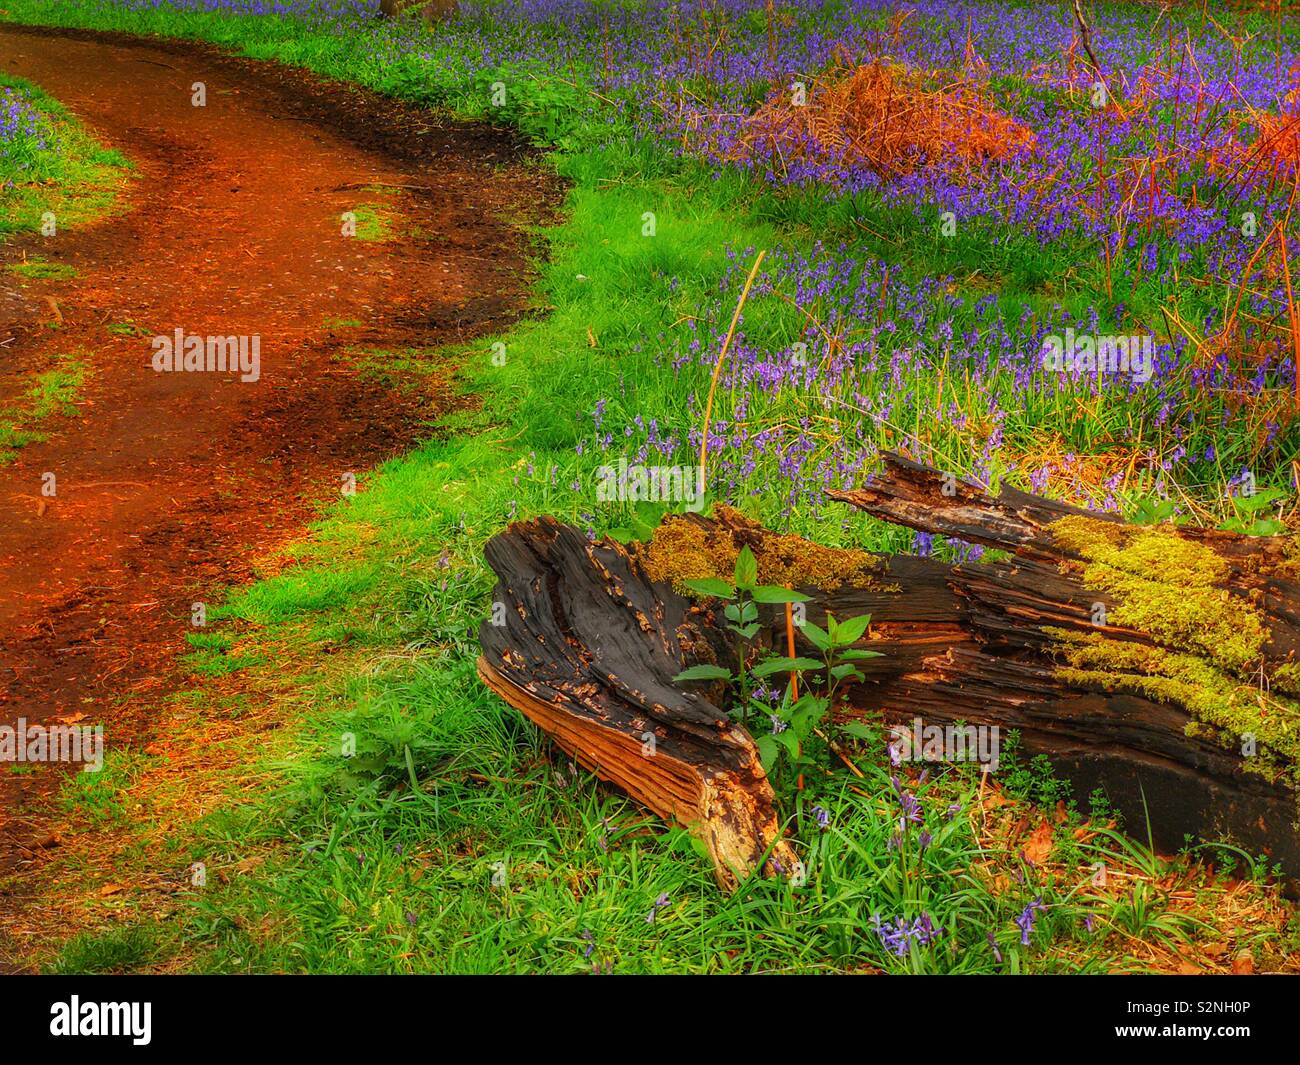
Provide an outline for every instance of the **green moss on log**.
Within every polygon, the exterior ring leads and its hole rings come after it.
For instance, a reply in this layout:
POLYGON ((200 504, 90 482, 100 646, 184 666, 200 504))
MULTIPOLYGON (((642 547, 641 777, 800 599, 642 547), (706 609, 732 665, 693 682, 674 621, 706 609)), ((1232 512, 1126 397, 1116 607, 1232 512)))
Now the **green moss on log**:
POLYGON ((1300 694, 1300 668, 1289 664, 1278 667, 1264 686, 1262 670, 1269 631, 1265 618, 1247 599, 1228 590, 1229 564, 1205 545, 1181 537, 1170 526, 1130 527, 1074 515, 1049 527, 1056 543, 1080 557, 1083 587, 1108 599, 1107 622, 1148 634, 1154 645, 1107 637, 1104 631, 1084 634, 1050 629, 1057 642, 1058 676, 1075 686, 1132 694, 1183 708, 1191 718, 1186 734, 1206 738, 1242 755, 1244 768, 1300 787, 1300 704, 1281 693, 1300 694))
POLYGON ((1206 738, 1242 755, 1244 768, 1275 780, 1282 774, 1293 787, 1300 784, 1300 703, 1263 690, 1220 670, 1199 656, 1149 645, 1063 630, 1048 630, 1058 640, 1057 655, 1065 663, 1057 668, 1057 675, 1072 686, 1131 694, 1182 708, 1191 716, 1186 735, 1206 738))
POLYGON ((1239 673, 1260 660, 1269 633, 1262 617, 1244 598, 1232 594, 1223 584, 1228 575, 1228 563, 1204 545, 1180 538, 1171 528, 1158 526, 1129 528, 1091 518, 1071 516, 1053 524, 1050 529, 1057 543, 1077 553, 1084 561, 1083 583, 1088 589, 1108 595, 1116 604, 1108 613, 1109 622, 1146 632, 1161 645, 1201 655, 1228 672, 1239 673))

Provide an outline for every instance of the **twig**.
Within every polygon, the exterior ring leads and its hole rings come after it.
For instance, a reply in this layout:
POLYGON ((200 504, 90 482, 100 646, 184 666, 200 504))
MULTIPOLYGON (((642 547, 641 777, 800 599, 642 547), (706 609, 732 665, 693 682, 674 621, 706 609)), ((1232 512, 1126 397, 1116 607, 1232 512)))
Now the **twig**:
POLYGON ((706 456, 708 439, 707 435, 718 381, 727 353, 737 327, 741 313, 766 252, 762 249, 758 254, 746 281, 738 302, 727 334, 725 338, 713 373, 703 421, 699 463, 701 484, 706 483, 706 456))
POLYGON ((335 192, 349 190, 371 188, 386 188, 406 190, 433 191, 430 186, 424 185, 400 184, 376 181, 367 181, 363 182, 350 182, 333 187, 330 191, 335 192))

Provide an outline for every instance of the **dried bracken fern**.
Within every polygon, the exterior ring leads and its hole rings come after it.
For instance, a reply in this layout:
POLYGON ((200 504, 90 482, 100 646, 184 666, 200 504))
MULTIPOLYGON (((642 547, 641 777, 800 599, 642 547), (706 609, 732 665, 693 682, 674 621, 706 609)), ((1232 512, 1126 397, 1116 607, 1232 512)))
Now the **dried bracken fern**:
POLYGON ((1210 161, 1212 170, 1230 175, 1233 181, 1244 186, 1262 180, 1292 180, 1300 169, 1300 62, 1292 67, 1292 80, 1296 87, 1282 99, 1283 113, 1275 113, 1248 106, 1241 116, 1256 132, 1250 143, 1234 140, 1226 148, 1216 152, 1210 161))
POLYGON ((776 158, 787 165, 794 160, 864 167, 887 179, 907 174, 922 166, 935 166, 958 172, 969 171, 992 160, 1003 159, 1034 144, 1034 134, 1013 119, 995 110, 970 84, 952 84, 941 89, 927 88, 924 74, 884 60, 858 65, 842 63, 812 84, 803 101, 786 92, 774 97, 750 118, 733 156, 776 158))

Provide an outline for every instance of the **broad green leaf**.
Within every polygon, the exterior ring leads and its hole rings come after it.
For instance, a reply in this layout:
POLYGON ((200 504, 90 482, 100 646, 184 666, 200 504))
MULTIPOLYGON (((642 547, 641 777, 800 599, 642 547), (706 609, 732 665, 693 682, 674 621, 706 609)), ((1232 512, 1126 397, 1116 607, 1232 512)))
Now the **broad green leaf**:
POLYGON ((652 529, 656 528, 661 522, 667 510, 667 504, 642 500, 635 502, 634 509, 635 518, 652 529))
POLYGON ((731 674, 729 670, 719 666, 707 664, 702 664, 690 667, 673 677, 675 682, 714 680, 731 680, 731 674))
POLYGON ((771 735, 764 735, 757 738, 755 742, 763 768, 769 774, 775 766, 780 754, 780 748, 775 737, 771 735))
POLYGON ((682 581, 687 588, 705 595, 728 599, 734 596, 734 587, 720 578, 703 578, 682 581))
POLYGON ((861 722, 853 721, 840 726, 842 731, 856 738, 868 741, 872 741, 876 740, 878 735, 877 730, 861 722))
POLYGON ((839 647, 857 642, 865 633, 871 621, 871 615, 867 614, 858 616, 836 624, 832 631, 835 644, 839 647))
POLYGON ((773 738, 784 747, 792 758, 797 759, 801 753, 801 746, 797 736, 793 734, 793 729, 787 729, 781 732, 773 734, 773 738))
POLYGON ((777 673, 794 671, 815 670, 825 669, 824 663, 815 659, 799 657, 781 657, 767 660, 759 664, 750 671, 753 676, 761 678, 777 673))
POLYGON ((734 582, 738 588, 751 589, 757 581, 757 562, 749 546, 745 545, 741 550, 736 560, 734 572, 734 582))
POLYGON ((752 594, 756 602, 766 604, 775 604, 804 602, 809 600, 810 596, 788 589, 775 586, 758 586, 753 589, 752 594))
POLYGON ((1276 502, 1284 493, 1278 489, 1267 489, 1248 496, 1242 495, 1233 498, 1233 503, 1236 508, 1247 515, 1252 515, 1276 502))
POLYGON ((806 736, 812 729, 825 715, 830 706, 825 699, 818 697, 804 697, 796 705, 791 717, 791 728, 795 730, 798 735, 806 736))
POLYGON ((820 650, 824 652, 829 650, 831 646, 831 641, 827 632, 810 621, 806 621, 801 627, 802 633, 820 650))

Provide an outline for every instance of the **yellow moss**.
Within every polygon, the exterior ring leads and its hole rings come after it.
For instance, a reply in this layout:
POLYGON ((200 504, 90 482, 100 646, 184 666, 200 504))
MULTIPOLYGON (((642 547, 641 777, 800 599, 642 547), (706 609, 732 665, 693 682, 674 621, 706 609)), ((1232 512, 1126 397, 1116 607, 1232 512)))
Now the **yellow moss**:
POLYGON ((1222 586, 1230 571, 1226 562, 1206 546, 1180 537, 1166 526, 1132 528, 1085 517, 1071 516, 1049 527, 1057 542, 1080 555, 1084 561, 1083 583, 1088 589, 1109 595, 1116 603, 1108 618, 1114 624, 1144 631, 1168 647, 1202 654, 1220 668, 1238 674, 1260 658, 1269 634, 1262 617, 1251 605, 1222 586))
POLYGON ((1072 685, 1132 694, 1183 708, 1193 719, 1186 728, 1187 735, 1209 738, 1230 750, 1240 751, 1245 737, 1254 736, 1256 754, 1242 760, 1246 769, 1274 778, 1283 770, 1294 784, 1300 776, 1300 704, 1262 691, 1220 670, 1202 658, 1157 647, 1106 638, 1100 634, 1048 630, 1059 641, 1055 652, 1067 663, 1056 670, 1058 677, 1072 685))
POLYGON ((1300 693, 1300 668, 1287 664, 1274 671, 1271 693, 1259 689, 1258 670, 1270 634, 1262 614, 1248 601, 1229 592, 1230 566, 1206 545, 1179 536, 1171 526, 1132 527, 1074 515, 1049 527, 1056 542, 1082 559, 1084 587, 1109 599, 1108 623, 1149 633, 1157 647, 1107 638, 1104 632, 1084 634, 1055 630, 1056 652, 1065 662, 1056 672, 1067 683, 1114 692, 1125 692, 1183 708, 1191 717, 1186 734, 1206 738, 1239 753, 1247 736, 1254 738, 1255 754, 1242 760, 1243 767, 1273 779, 1282 773, 1294 787, 1300 780, 1300 704, 1278 693, 1300 693))
POLYGON ((715 577, 730 580, 740 548, 747 542, 756 557, 759 583, 792 588, 801 586, 832 590, 844 584, 890 590, 876 582, 881 563, 865 551, 825 547, 794 535, 779 535, 762 530, 729 507, 717 506, 716 515, 739 532, 739 538, 723 526, 706 526, 670 515, 659 527, 640 557, 652 580, 670 582, 678 592, 685 592, 684 581, 715 577))

